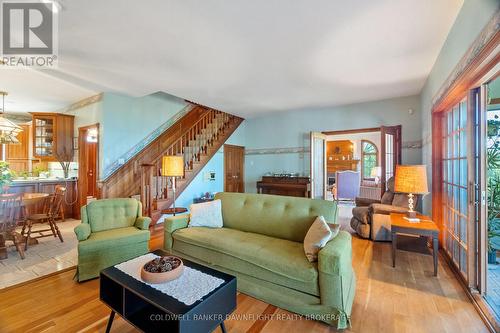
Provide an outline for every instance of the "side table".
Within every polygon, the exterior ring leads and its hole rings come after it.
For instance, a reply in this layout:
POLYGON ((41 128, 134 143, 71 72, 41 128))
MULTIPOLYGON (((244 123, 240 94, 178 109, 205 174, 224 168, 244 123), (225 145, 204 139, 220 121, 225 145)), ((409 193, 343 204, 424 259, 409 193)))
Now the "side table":
POLYGON ((406 214, 390 213, 392 241, 392 266, 395 267, 397 243, 397 234, 407 234, 419 236, 430 237, 432 238, 434 272, 434 276, 437 276, 438 262, 438 243, 439 229, 435 223, 429 217, 418 214, 416 216, 422 220, 419 222, 410 222, 404 218, 406 214))
POLYGON ((177 214, 179 214, 187 212, 188 209, 183 207, 177 207, 174 209, 175 208, 170 208, 164 209, 160 212, 163 214, 169 214, 174 216, 177 214))

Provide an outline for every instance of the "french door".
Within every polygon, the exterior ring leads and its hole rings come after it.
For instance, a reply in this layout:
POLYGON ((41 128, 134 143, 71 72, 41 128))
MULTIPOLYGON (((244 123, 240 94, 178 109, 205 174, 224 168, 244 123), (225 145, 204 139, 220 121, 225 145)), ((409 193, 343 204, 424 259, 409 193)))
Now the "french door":
POLYGON ((394 176, 396 165, 401 164, 402 157, 401 132, 401 125, 396 126, 381 126, 381 186, 382 194, 385 193, 387 180, 394 176))
POLYGON ((467 98, 465 98, 443 114, 441 123, 442 129, 442 156, 441 160, 442 168, 442 199, 443 243, 443 247, 453 263, 465 280, 469 281, 469 271, 468 264, 470 260, 468 255, 469 245, 469 226, 474 223, 469 212, 472 203, 470 197, 469 184, 474 183, 472 172, 469 172, 469 165, 474 159, 469 139, 467 98))
MULTIPOLYGON (((455 68, 457 75, 447 81, 433 98, 432 117, 432 217, 440 226, 440 241, 449 262, 456 272, 466 284, 482 314, 492 326, 498 330, 499 321, 495 319, 491 310, 483 299, 488 294, 487 285, 491 284, 489 279, 487 258, 488 246, 493 249, 487 241, 493 235, 488 233, 490 215, 488 210, 490 196, 488 190, 491 169, 488 146, 491 135, 488 120, 490 116, 499 116, 488 113, 496 108, 497 103, 492 99, 500 98, 496 89, 490 89, 489 84, 500 76, 500 55, 498 51, 500 36, 498 29, 491 33, 485 28, 471 48, 474 52, 465 56, 455 68)), ((498 258, 488 258, 494 261, 498 258)))
MULTIPOLYGON (((444 110, 433 112, 433 219, 440 222, 441 232, 441 244, 451 264, 474 295, 487 296, 492 295, 489 285, 495 284, 489 274, 487 261, 488 243, 488 193, 487 189, 488 175, 488 156, 487 152, 489 136, 488 120, 488 91, 486 83, 469 90, 462 99, 444 110)), ((486 309, 485 303, 477 302, 482 309, 486 309)))
POLYGON ((311 185, 310 194, 311 198, 316 199, 325 199, 327 190, 326 183, 327 176, 326 157, 326 143, 327 135, 317 132, 310 132, 310 168, 311 172, 310 187, 311 185))

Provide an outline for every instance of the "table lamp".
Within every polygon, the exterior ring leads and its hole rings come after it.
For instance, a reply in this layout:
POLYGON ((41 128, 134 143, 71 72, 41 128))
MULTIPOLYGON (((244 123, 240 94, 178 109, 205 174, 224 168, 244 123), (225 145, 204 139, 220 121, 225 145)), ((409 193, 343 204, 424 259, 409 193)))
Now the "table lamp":
POLYGON ((184 176, 184 161, 182 156, 174 156, 168 155, 170 156, 163 156, 162 161, 162 165, 161 172, 162 176, 172 177, 172 181, 173 203, 173 214, 175 217, 175 213, 176 207, 175 208, 176 193, 176 177, 180 177, 184 176))
POLYGON ((369 175, 373 178, 374 178, 376 184, 378 184, 380 180, 381 174, 381 168, 380 166, 376 166, 371 169, 371 174, 369 175))
POLYGON ((421 220, 416 217, 416 213, 413 209, 414 198, 414 194, 419 194, 423 195, 428 193, 426 169, 426 165, 396 165, 394 191, 399 192, 408 193, 408 213, 406 219, 412 222, 418 222, 421 220))

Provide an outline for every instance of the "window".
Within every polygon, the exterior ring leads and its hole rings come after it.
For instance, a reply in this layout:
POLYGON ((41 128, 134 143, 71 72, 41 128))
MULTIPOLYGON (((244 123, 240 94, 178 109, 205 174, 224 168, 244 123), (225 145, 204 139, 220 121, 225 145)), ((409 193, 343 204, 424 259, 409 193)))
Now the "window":
POLYGON ((375 178, 375 176, 372 176, 372 170, 378 166, 378 151, 377 147, 373 142, 366 140, 361 140, 361 147, 362 151, 361 155, 362 171, 362 178, 364 179, 371 180, 375 178))

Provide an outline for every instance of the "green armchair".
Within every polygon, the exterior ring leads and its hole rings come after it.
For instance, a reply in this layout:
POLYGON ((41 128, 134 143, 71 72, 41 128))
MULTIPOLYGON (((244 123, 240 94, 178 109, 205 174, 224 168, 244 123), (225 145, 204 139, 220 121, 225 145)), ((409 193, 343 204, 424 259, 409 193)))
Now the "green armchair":
POLYGON ((98 277, 101 270, 116 264, 149 252, 148 246, 150 237, 149 226, 151 218, 142 216, 142 204, 137 200, 130 198, 120 198, 116 199, 107 199, 94 201, 81 208, 81 224, 74 228, 78 241, 78 257, 77 278, 79 282, 98 277))

